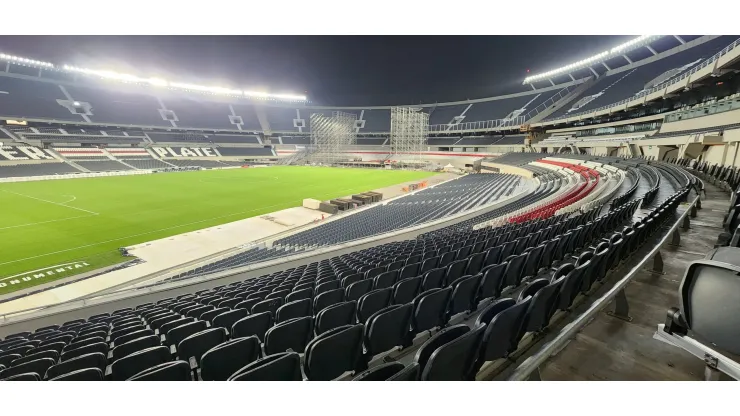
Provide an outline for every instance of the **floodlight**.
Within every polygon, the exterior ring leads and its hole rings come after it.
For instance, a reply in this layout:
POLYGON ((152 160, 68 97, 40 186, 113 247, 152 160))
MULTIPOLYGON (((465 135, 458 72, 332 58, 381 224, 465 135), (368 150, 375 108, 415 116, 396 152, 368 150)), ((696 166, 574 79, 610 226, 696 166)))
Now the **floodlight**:
POLYGON ((642 35, 606 51, 593 56, 559 68, 534 75, 526 77, 522 83, 525 84, 535 81, 546 79, 558 75, 564 75, 576 70, 585 68, 596 63, 602 62, 612 57, 621 55, 631 50, 644 46, 664 35, 642 35))
POLYGON ((75 106, 80 106, 80 102, 76 101, 74 101, 73 104, 75 106))

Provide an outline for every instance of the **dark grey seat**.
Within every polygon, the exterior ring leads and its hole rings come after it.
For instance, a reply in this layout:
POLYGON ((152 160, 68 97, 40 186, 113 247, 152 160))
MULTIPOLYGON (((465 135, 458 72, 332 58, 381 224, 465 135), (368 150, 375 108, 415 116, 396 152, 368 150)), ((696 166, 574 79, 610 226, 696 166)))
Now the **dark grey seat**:
POLYGON ((171 355, 169 349, 163 346, 157 346, 135 352, 113 362, 110 367, 111 371, 110 378, 115 381, 123 381, 143 371, 156 365, 170 361, 171 355))
POLYGON ((447 287, 442 289, 432 289, 421 293, 413 300, 413 310, 411 332, 410 336, 415 336, 416 334, 442 326, 447 322, 446 317, 447 307, 451 297, 452 289, 447 287))
POLYGON ((166 341, 167 345, 177 347, 181 341, 191 335, 207 329, 207 325, 205 321, 195 321, 179 326, 169 330, 166 334, 166 341))
POLYGON ((63 374, 61 374, 53 378, 50 378, 49 381, 104 381, 104 373, 101 369, 97 368, 85 368, 83 369, 76 370, 63 374))
POLYGON ((453 290, 448 311, 448 318, 460 313, 474 311, 477 305, 476 300, 480 282, 482 275, 476 275, 474 276, 463 276, 450 283, 449 286, 453 290))
POLYGON ((420 380, 425 381, 459 381, 472 380, 474 376, 474 369, 483 334, 486 328, 485 324, 477 325, 471 330, 467 325, 462 324, 447 328, 434 335, 422 345, 415 356, 414 360, 420 367, 421 373, 420 380))
POLYGON ((393 292, 392 288, 386 288, 384 289, 380 289, 374 290, 364 295, 358 300, 357 313, 358 323, 365 323, 370 316, 379 310, 389 305, 391 301, 393 292))
POLYGON ((265 354, 270 355, 291 350, 295 352, 303 353, 306 346, 311 338, 313 331, 313 317, 302 317, 292 319, 281 323, 277 323, 267 331, 265 335, 264 346, 265 354))
POLYGON ((212 321, 212 327, 219 327, 227 329, 230 333, 232 327, 236 322, 250 314, 246 309, 234 309, 222 313, 214 317, 212 321))
POLYGON ((314 297, 313 306, 313 311, 318 311, 322 310, 327 307, 344 301, 345 296, 345 290, 341 288, 337 288, 317 295, 314 297))
POLYGON ((16 365, 1 371, 0 372, 0 379, 6 379, 10 377, 28 373, 34 373, 40 376, 45 374, 48 368, 55 364, 55 360, 51 358, 40 358, 35 360, 16 365))
POLYGON ((393 287, 393 298, 392 302, 395 304, 403 304, 412 302, 420 290, 422 282, 422 277, 411 277, 398 281, 393 287))
POLYGON ((392 305, 384 308, 378 311, 369 317, 366 322, 364 337, 365 362, 369 361, 373 356, 387 351, 393 348, 403 346, 408 343, 413 307, 411 303, 400 305, 392 305))
MULTIPOLYGON (((284 305, 278 308, 275 321, 278 323, 294 318, 308 316, 312 316, 312 303, 310 299, 303 299, 284 304, 284 305)), ((343 293, 342 289, 338 290, 343 293)))
POLYGON ((271 312, 264 312, 258 314, 250 315, 235 322, 230 330, 232 337, 246 337, 254 335, 258 337, 261 341, 265 341, 265 334, 272 325, 273 323, 273 318, 271 312))
POLYGON ((220 344, 215 346, 203 354, 201 360, 201 378, 204 380, 226 381, 230 376, 241 368, 259 359, 261 354, 260 339, 254 336, 243 338, 237 338, 220 344))
POLYGON ((146 369, 128 379, 128 381, 191 381, 192 378, 190 366, 186 361, 177 360, 156 365, 146 369))
POLYGON ((285 352, 267 356, 248 365, 242 368, 229 377, 228 381, 302 381, 301 366, 301 362, 299 354, 294 352, 285 352))
POLYGON ((71 372, 88 368, 96 368, 103 372, 104 372, 107 364, 107 357, 103 354, 98 352, 83 355, 70 360, 53 365, 47 371, 44 378, 49 379, 71 372))
POLYGON ((147 335, 127 342, 114 347, 111 353, 112 355, 112 360, 117 360, 137 351, 142 350, 160 345, 160 338, 154 335, 147 335))
POLYGON ((94 343, 85 345, 74 349, 68 350, 63 351, 60 357, 60 361, 64 362, 83 355, 97 352, 102 354, 107 357, 109 348, 107 343, 103 342, 96 342, 94 343))
POLYGON ((318 336, 329 330, 342 326, 355 324, 356 320, 357 301, 349 301, 332 305, 318 312, 315 317, 315 331, 318 336))
POLYGON ((344 300, 349 301, 357 301, 364 295, 368 293, 372 290, 373 280, 369 279, 365 279, 351 284, 346 288, 344 300))
POLYGON ((483 336, 477 367, 478 369, 484 362, 504 358, 516 349, 520 339, 524 318, 532 298, 526 299, 518 303, 508 297, 494 302, 483 310, 476 320, 476 325, 487 324, 486 330, 483 336))
POLYGON ((218 345, 227 341, 227 332, 225 328, 213 327, 191 335, 181 341, 177 347, 177 352, 180 359, 189 362, 193 369, 200 366, 201 357, 208 351, 218 345))
POLYGON ((306 346, 305 361, 305 368, 306 377, 310 380, 326 381, 333 380, 348 371, 353 371, 357 365, 362 352, 362 343, 363 325, 358 324, 338 327, 325 332, 313 340, 306 346))
POLYGON ((392 362, 379 365, 362 373, 352 380, 355 381, 414 381, 418 380, 419 374, 419 365, 416 363, 412 363, 406 366, 398 362, 392 362))

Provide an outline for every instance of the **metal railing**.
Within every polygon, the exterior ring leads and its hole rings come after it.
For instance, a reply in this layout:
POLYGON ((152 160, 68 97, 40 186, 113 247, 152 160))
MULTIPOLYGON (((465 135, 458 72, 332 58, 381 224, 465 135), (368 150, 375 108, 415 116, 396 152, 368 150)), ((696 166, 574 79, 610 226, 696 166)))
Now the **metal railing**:
POLYGON ((529 120, 543 111, 547 109, 554 104, 564 97, 572 92, 576 88, 573 86, 567 86, 559 91, 548 99, 531 110, 524 115, 525 120, 529 120))
POLYGON ((663 273, 663 261, 660 250, 666 243, 676 246, 680 245, 679 226, 686 230, 690 228, 690 217, 695 217, 697 208, 700 207, 700 195, 696 196, 687 206, 687 209, 679 216, 674 224, 649 253, 640 261, 620 280, 605 294, 597 300, 584 312, 560 331, 555 338, 546 344, 542 348, 519 365, 509 377, 508 380, 522 381, 527 380, 540 380, 539 367, 567 345, 577 334, 583 328, 590 323, 599 312, 608 306, 611 301, 615 299, 615 309, 612 315, 621 318, 629 318, 629 306, 624 289, 652 258, 653 266, 652 271, 656 273, 663 273))
POLYGON ((487 130, 496 128, 515 127, 521 125, 525 120, 524 116, 511 117, 513 118, 481 121, 461 123, 452 125, 446 124, 429 125, 429 133, 448 133, 481 130, 487 130))
POLYGON ((574 114, 567 114, 550 120, 556 120, 575 117, 608 109, 619 106, 662 90, 683 80, 712 64, 740 44, 740 38, 721 50, 711 57, 687 71, 681 74, 651 88, 643 91, 633 96, 614 103, 603 106, 598 108, 585 111, 574 114))

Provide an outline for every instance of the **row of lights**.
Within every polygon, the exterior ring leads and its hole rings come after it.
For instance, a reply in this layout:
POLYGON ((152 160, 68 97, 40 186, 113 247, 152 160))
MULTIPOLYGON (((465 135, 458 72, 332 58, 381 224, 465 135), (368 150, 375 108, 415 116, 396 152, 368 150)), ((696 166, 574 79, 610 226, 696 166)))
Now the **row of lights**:
MULTIPOLYGON (((61 68, 65 71, 95 76, 105 79, 131 83, 145 84, 157 87, 164 87, 174 89, 189 91, 194 91, 211 94, 253 98, 285 100, 290 101, 307 101, 306 95, 285 94, 275 94, 264 92, 232 89, 221 87, 213 87, 184 83, 172 82, 159 78, 144 78, 129 74, 119 73, 114 71, 100 70, 65 65, 61 68)), ((14 63, 36 66, 43 68, 55 68, 54 64, 46 62, 5 54, 0 54, 0 60, 5 60, 14 63)))
POLYGON ((97 76, 101 78, 133 83, 146 84, 158 87, 164 87, 188 91, 194 91, 212 94, 234 96, 240 97, 276 99, 294 101, 306 101, 307 97, 303 95, 285 94, 276 94, 261 92, 233 89, 221 87, 215 87, 184 83, 174 82, 170 82, 161 78, 143 78, 133 75, 104 70, 96 70, 65 65, 64 69, 71 72, 82 73, 93 76, 97 76))
POLYGON ((5 60, 16 63, 25 64, 42 67, 52 68, 55 66, 51 63, 46 62, 10 55, 2 53, 0 56, 0 60, 5 60))
POLYGON ((549 78, 556 75, 566 74, 574 70, 584 68, 594 63, 600 62, 617 55, 625 53, 629 49, 649 43, 663 36, 661 35, 642 35, 616 47, 588 58, 563 67, 532 76, 526 77, 523 82, 525 84, 535 81, 549 78))

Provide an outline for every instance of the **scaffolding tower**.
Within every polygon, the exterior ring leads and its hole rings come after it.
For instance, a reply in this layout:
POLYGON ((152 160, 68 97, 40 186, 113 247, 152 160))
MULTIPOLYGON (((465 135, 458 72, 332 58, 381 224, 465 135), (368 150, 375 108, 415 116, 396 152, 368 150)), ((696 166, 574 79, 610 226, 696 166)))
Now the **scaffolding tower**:
POLYGON ((391 148, 390 159, 398 161, 402 163, 419 164, 429 130, 429 115, 420 108, 410 107, 391 107, 391 121, 390 144, 391 148))
POLYGON ((311 140, 310 161, 319 164, 330 165, 349 160, 343 153, 348 147, 356 144, 356 131, 355 127, 357 118, 356 114, 334 111, 330 116, 322 113, 314 113, 310 115, 311 140))

